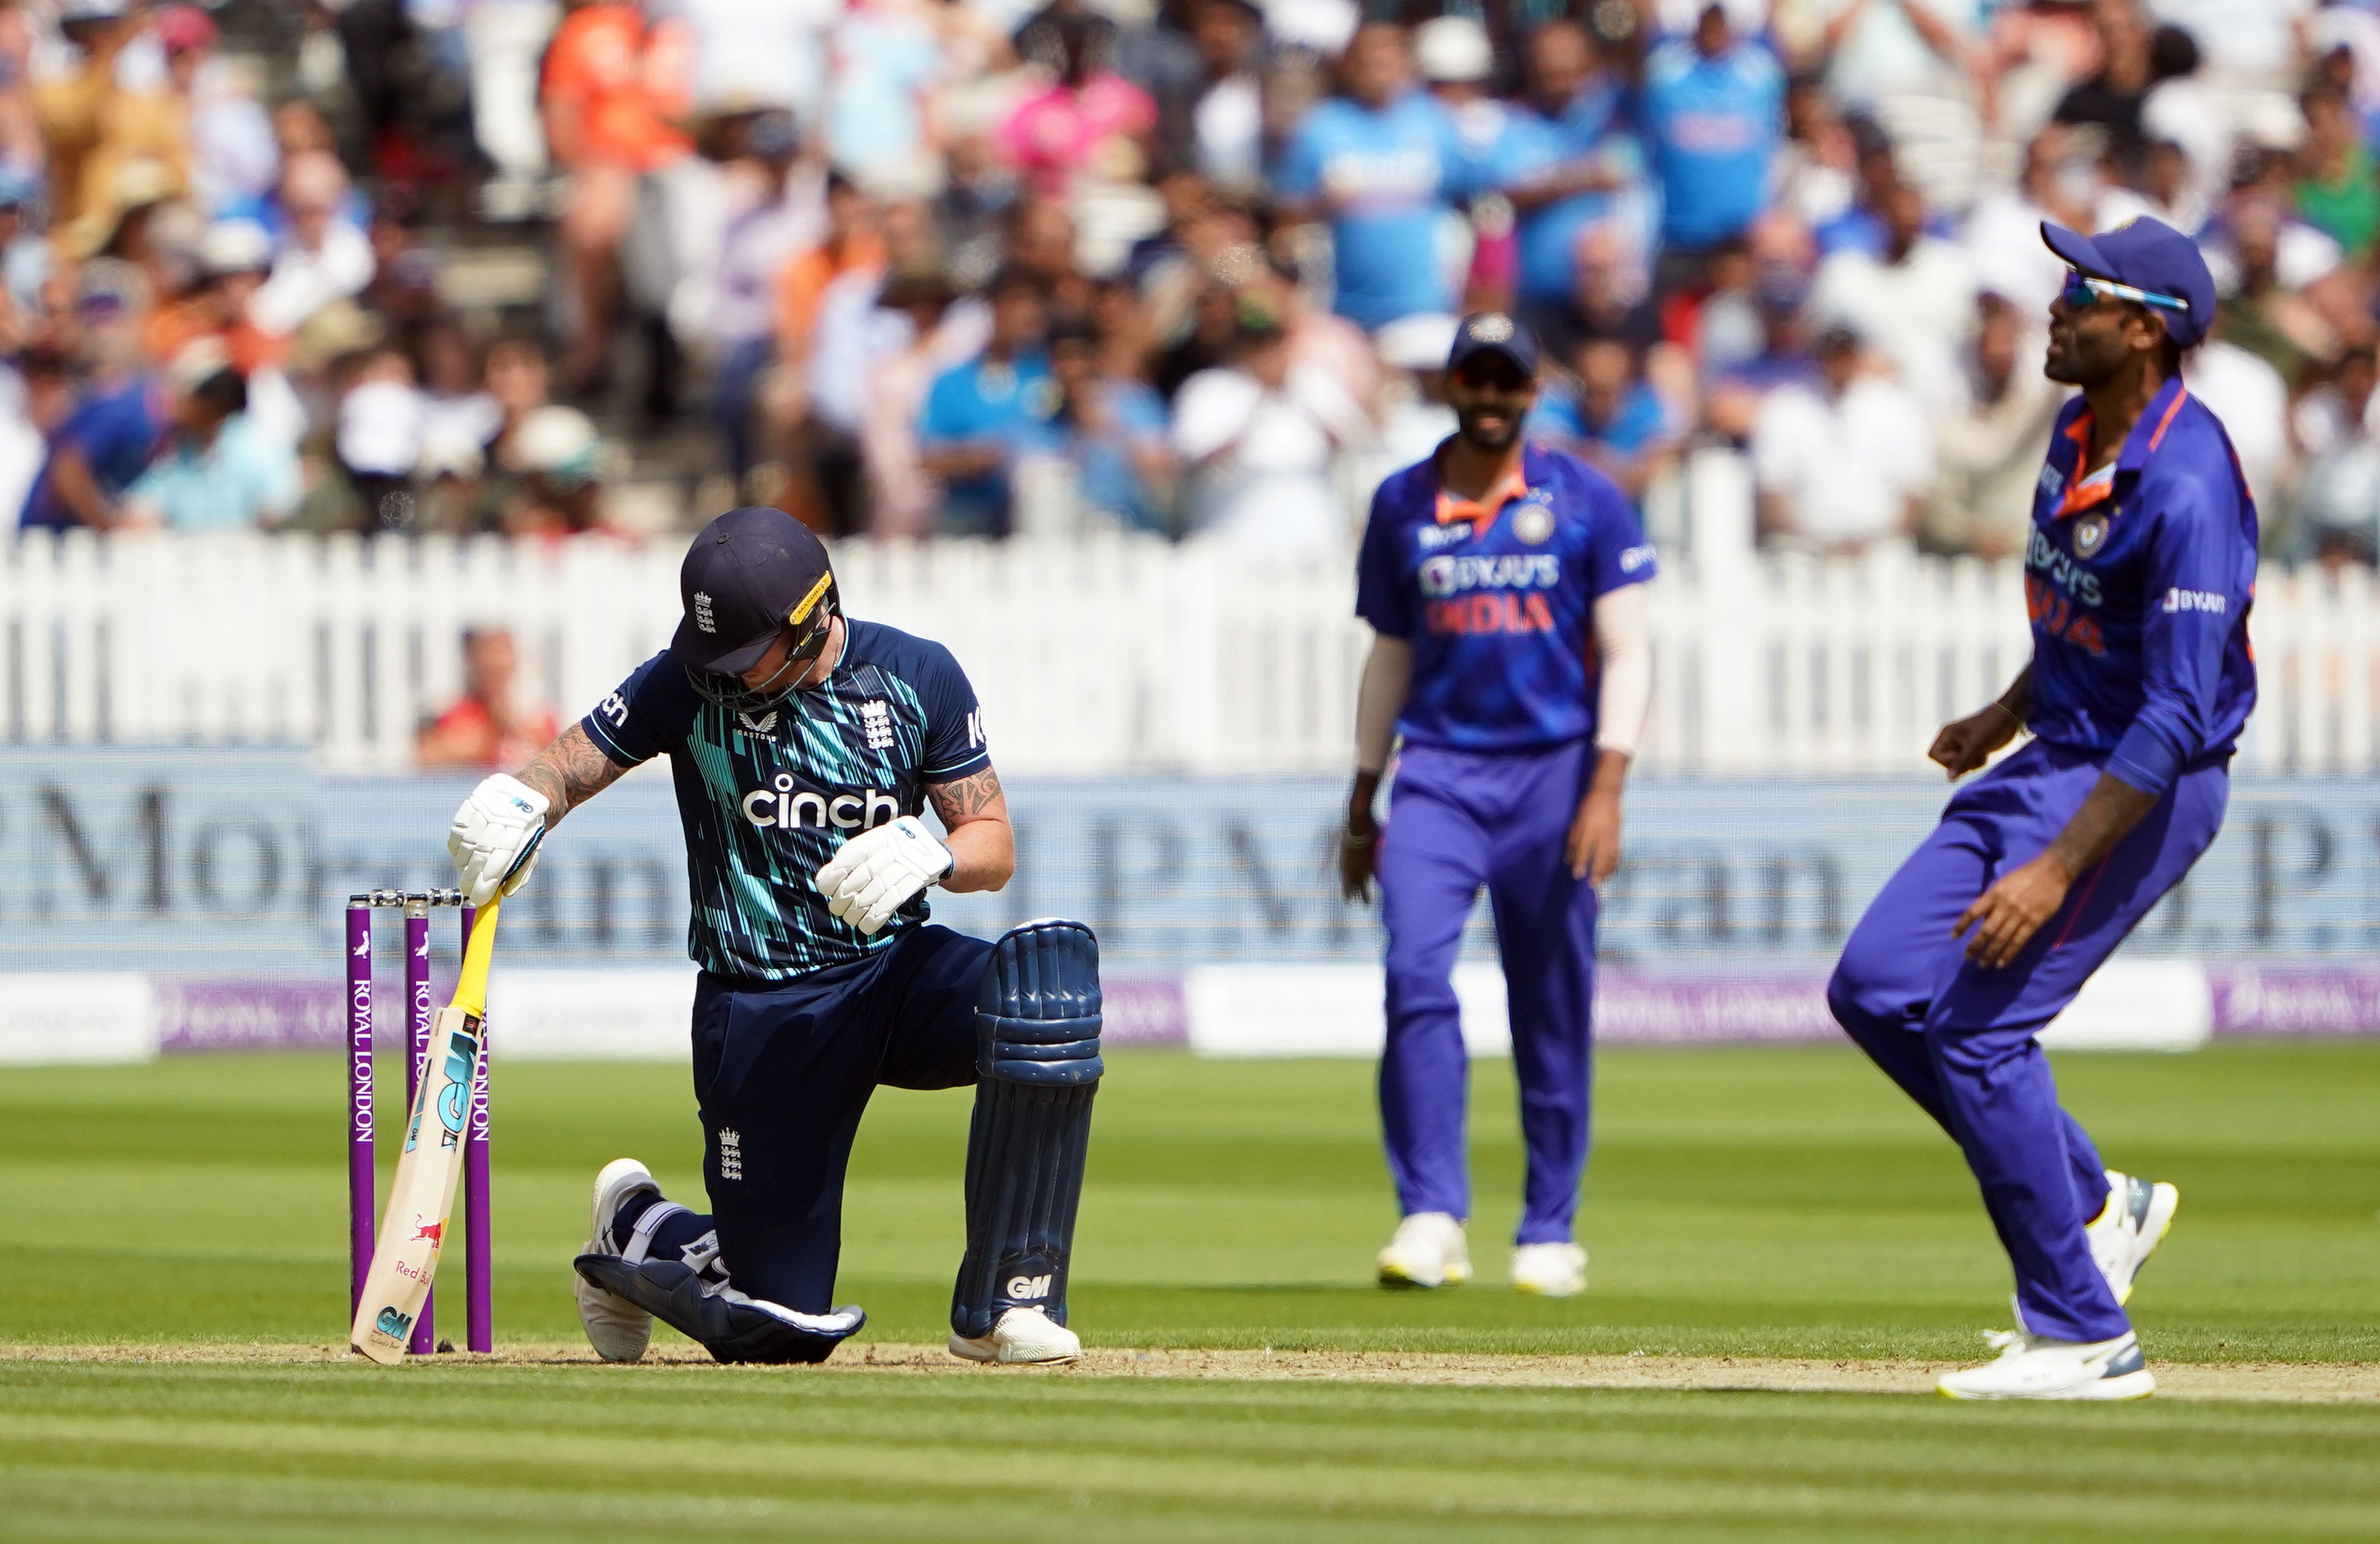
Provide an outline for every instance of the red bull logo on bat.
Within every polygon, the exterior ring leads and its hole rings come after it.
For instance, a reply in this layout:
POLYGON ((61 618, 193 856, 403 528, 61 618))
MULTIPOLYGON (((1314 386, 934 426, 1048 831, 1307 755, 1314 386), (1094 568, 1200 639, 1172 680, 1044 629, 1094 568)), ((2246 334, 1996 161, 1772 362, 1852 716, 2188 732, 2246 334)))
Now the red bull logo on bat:
POLYGON ((417 1218, 417 1226, 410 1241, 429 1240, 434 1245, 443 1246, 443 1234, 445 1225, 444 1222, 420 1222, 417 1218))

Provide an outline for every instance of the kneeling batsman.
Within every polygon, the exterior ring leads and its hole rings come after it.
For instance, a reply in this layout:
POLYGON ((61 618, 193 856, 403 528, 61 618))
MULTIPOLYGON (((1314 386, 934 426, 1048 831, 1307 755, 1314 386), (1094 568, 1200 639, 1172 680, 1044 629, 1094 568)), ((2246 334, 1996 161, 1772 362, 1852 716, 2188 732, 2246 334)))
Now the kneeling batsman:
POLYGON ((696 984, 691 1061, 705 1143, 706 1215, 665 1198, 642 1162, 616 1159, 596 1176, 588 1246, 575 1261, 581 1323, 605 1360, 640 1358, 658 1317, 728 1362, 820 1362, 865 1322, 861 1309, 833 1302, 845 1168, 861 1113, 876 1088, 977 1088, 965 1174, 967 1240, 953 1295, 950 1350, 972 1361, 1072 1361, 1081 1345, 1065 1321, 1071 1246, 1101 1062, 1098 945, 1088 928, 1063 919, 1027 923, 990 942, 929 923, 927 892, 1000 889, 1014 871, 1014 836, 971 686, 945 648, 842 614, 825 549, 789 516, 757 507, 723 515, 694 541, 680 576, 685 619, 674 641, 517 776, 490 777, 458 810, 449 845, 473 900, 518 887, 546 828, 637 764, 667 755, 687 843, 696 984), (919 817, 929 805, 944 830, 939 838, 919 817))

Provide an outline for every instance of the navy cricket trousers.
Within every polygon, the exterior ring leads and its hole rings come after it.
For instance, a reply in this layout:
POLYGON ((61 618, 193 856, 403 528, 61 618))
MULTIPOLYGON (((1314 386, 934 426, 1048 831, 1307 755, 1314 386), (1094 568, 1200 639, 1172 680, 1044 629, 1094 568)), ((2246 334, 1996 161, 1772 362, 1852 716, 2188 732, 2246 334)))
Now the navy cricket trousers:
POLYGON ((741 980, 705 972, 698 984, 692 1024, 694 1081, 705 1134, 705 1178, 723 1262, 739 1291, 807 1313, 830 1312, 839 1257, 843 1195, 849 1154, 862 1114, 876 1087, 934 1089, 973 1085, 977 1077, 976 1000, 991 943, 929 924, 911 928, 878 954, 782 982, 741 980))
POLYGON ((1952 922, 2003 873, 2039 856, 2079 808, 2100 775, 2099 757, 2035 740, 1956 794, 1938 825, 1875 898, 1851 937, 1828 987, 1828 1005, 1850 1037, 1961 1145, 2014 1270, 2021 1324, 2034 1334, 2088 1343, 2116 1338, 2131 1327, 2093 1260, 2084 1230, 2108 1198, 2103 1162, 2090 1137, 2059 1104, 2050 1065, 2034 1035, 2073 1000, 2085 981, 2214 840, 2228 799, 2228 772, 2221 762, 2187 771, 2104 861, 2077 878, 2064 904, 2008 967, 1985 970, 1967 961, 1952 922))
POLYGON ((1468 1065, 1451 976, 1467 918, 1483 885, 1489 895, 1504 973, 1527 1164, 1518 1243, 1570 1242, 1589 1143, 1592 1008, 1597 899, 1592 884, 1572 878, 1565 857, 1566 836, 1591 772, 1594 748, 1584 740, 1540 752, 1475 753, 1411 746, 1401 754, 1377 864, 1386 946, 1387 1039, 1378 1076, 1387 1156, 1403 1214, 1438 1210, 1466 1219, 1471 1210, 1465 1130, 1468 1065))

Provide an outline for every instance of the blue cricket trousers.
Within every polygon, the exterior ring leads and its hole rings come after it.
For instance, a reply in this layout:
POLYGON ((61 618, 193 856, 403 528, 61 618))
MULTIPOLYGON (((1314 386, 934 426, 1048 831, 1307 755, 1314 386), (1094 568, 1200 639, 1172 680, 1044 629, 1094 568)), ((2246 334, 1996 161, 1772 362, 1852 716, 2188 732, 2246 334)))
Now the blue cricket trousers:
POLYGON ((1483 884, 1489 894, 1505 977, 1527 1166, 1519 1243, 1570 1242, 1590 1136, 1591 1025, 1597 899, 1591 884, 1572 879, 1564 854, 1569 828, 1592 771, 1594 749, 1584 740, 1539 753, 1475 753, 1409 746, 1400 759, 1377 868, 1386 932, 1386 1043, 1378 1078, 1385 1147, 1403 1214, 1439 1210, 1467 1219, 1471 1207, 1465 1134, 1468 1067, 1451 976, 1468 914, 1483 884))
POLYGON ((1828 989, 1833 1015, 1877 1064, 1961 1144, 2015 1273, 2020 1323, 2034 1334, 2090 1343, 2120 1336, 2130 1324, 2095 1265, 2083 1230, 2107 1199, 2104 1165, 2087 1133, 2059 1105, 2047 1059, 2034 1038, 2215 839, 2228 797, 2224 762, 2190 769, 2105 860, 2078 878, 2062 906, 2008 967, 1988 970, 1971 965, 1950 930, 1957 917, 2004 872, 2038 857, 2075 813, 2101 774, 2097 756, 2034 741, 1956 794, 1936 830, 1878 894, 1851 937, 1828 989))

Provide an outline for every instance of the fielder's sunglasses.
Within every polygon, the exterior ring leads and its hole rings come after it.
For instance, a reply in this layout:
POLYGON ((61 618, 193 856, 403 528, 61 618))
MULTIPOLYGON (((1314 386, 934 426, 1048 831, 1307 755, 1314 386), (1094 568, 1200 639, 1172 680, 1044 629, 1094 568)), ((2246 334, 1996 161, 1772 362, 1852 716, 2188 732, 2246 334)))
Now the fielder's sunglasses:
POLYGON ((2187 301, 2180 298, 2147 291, 2082 273, 2069 267, 2060 297, 2070 309, 2084 309, 2102 298, 2111 298, 2187 312, 2190 309, 2187 301))

